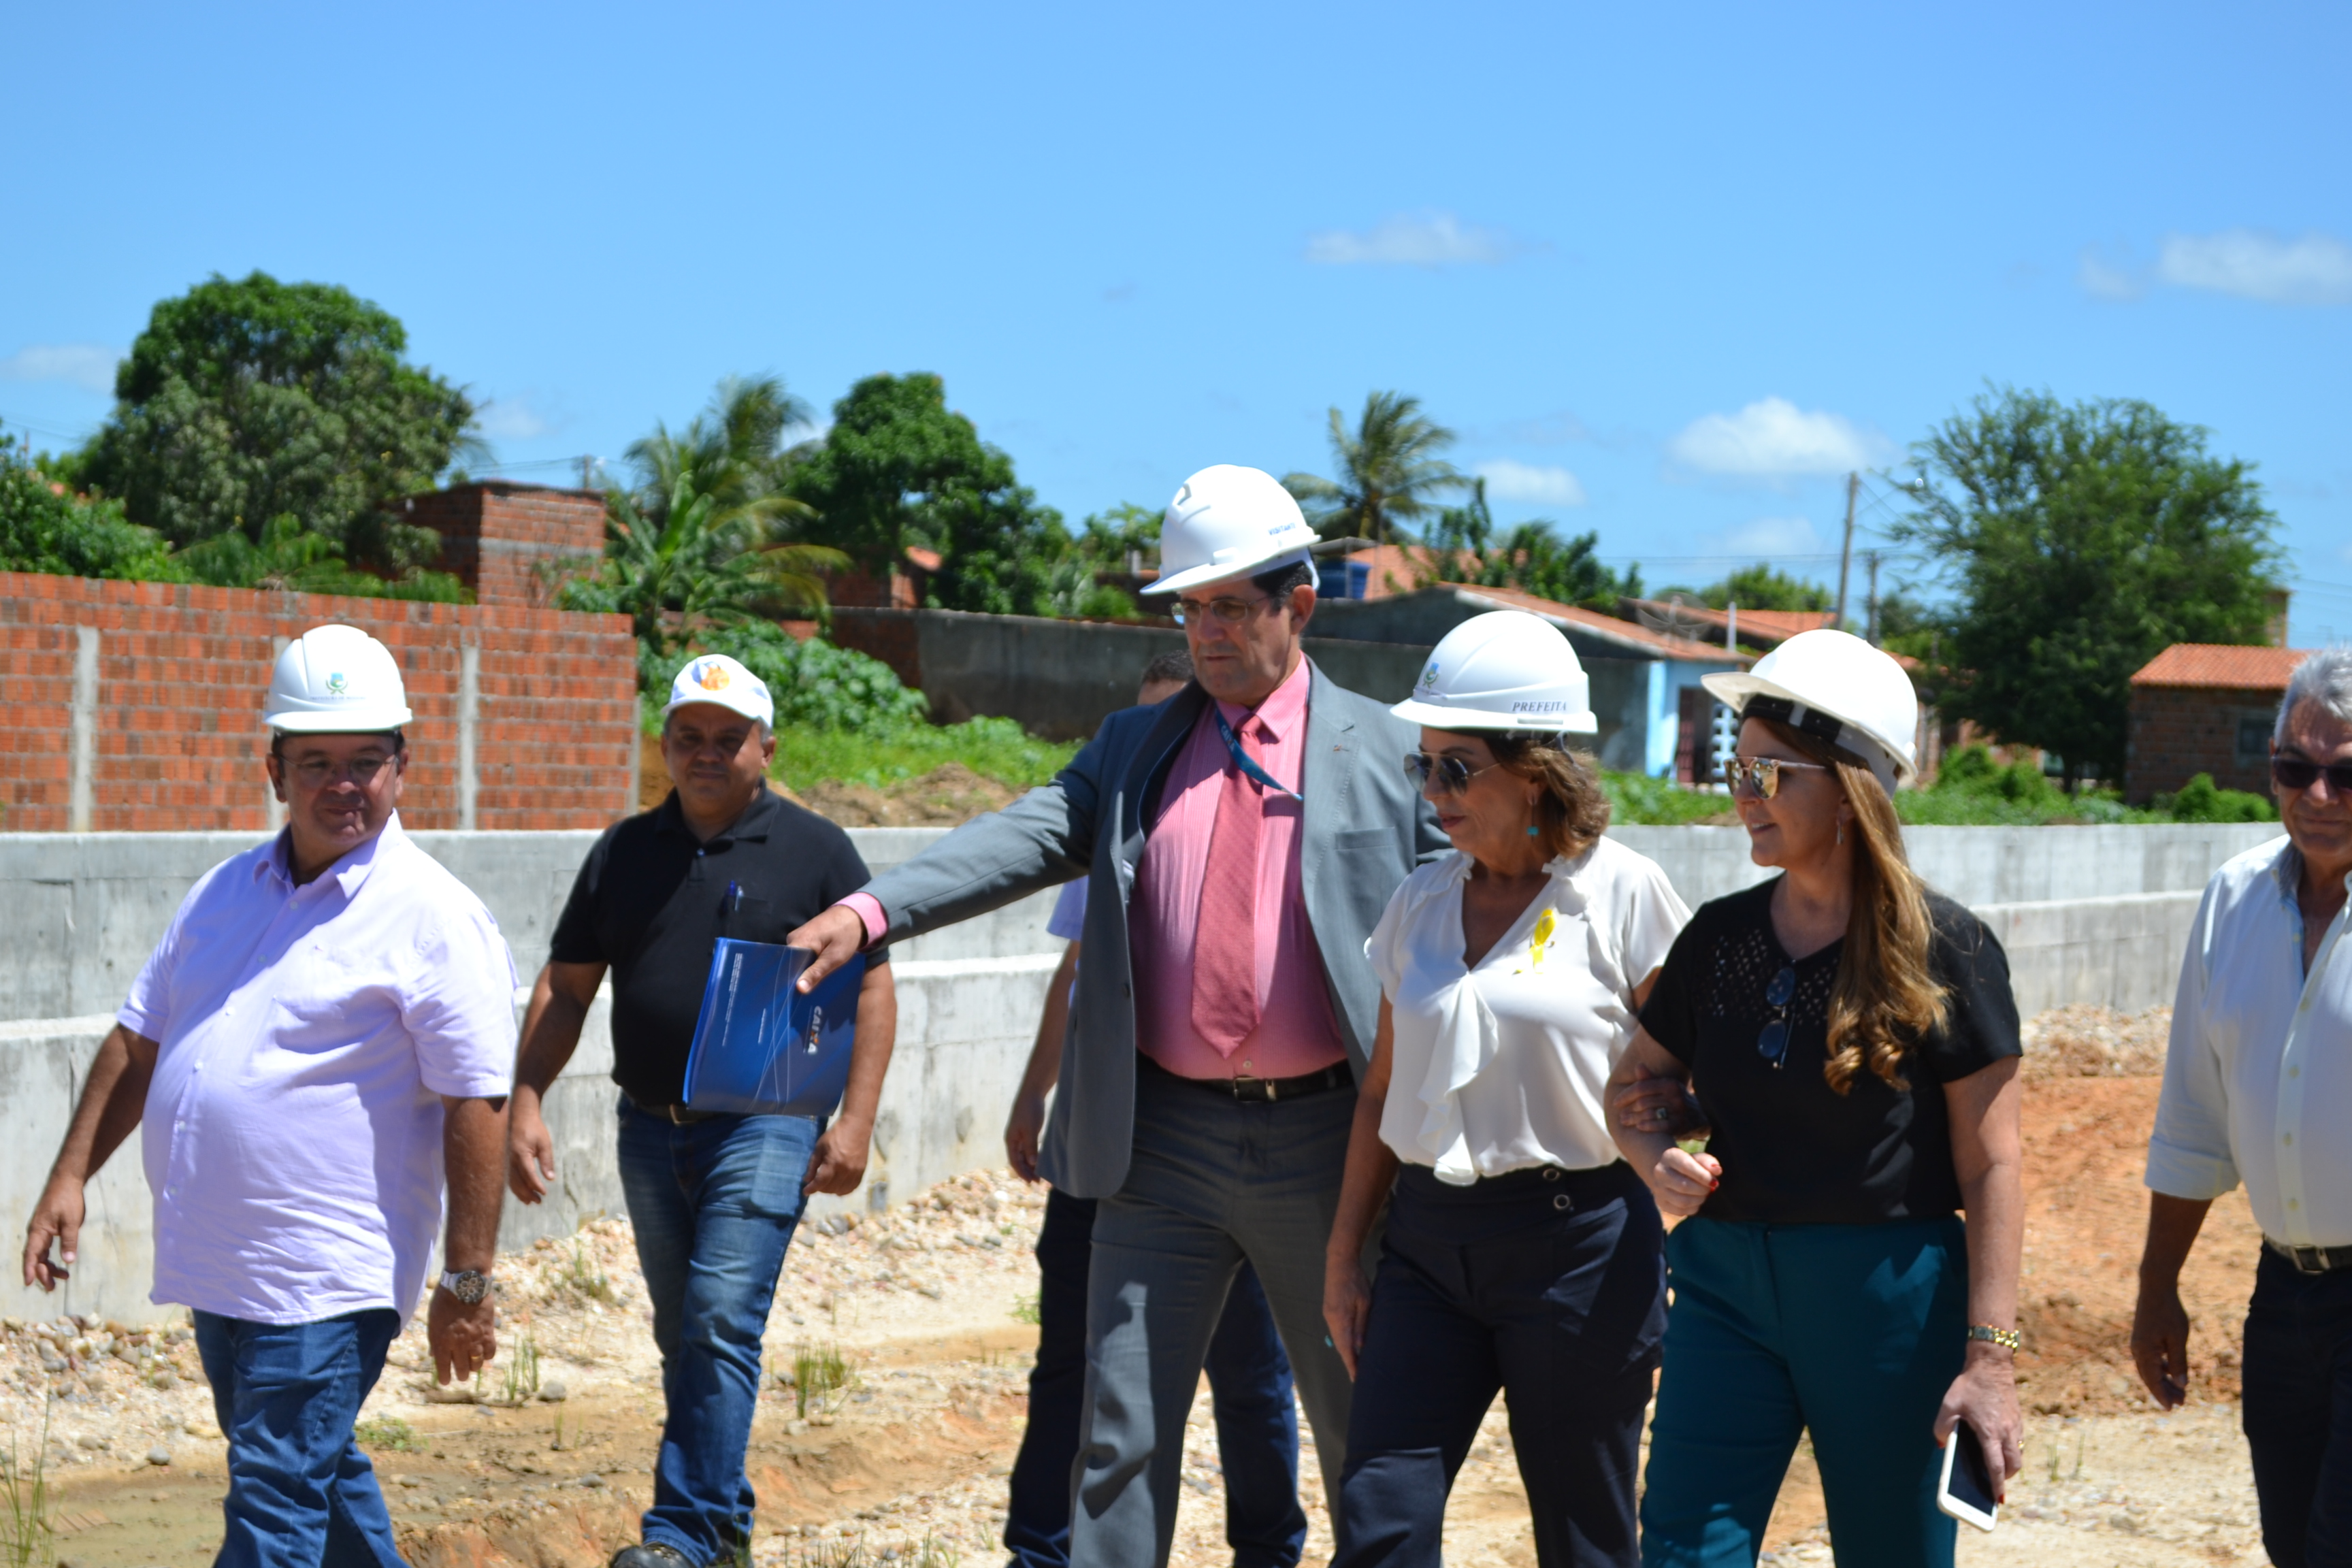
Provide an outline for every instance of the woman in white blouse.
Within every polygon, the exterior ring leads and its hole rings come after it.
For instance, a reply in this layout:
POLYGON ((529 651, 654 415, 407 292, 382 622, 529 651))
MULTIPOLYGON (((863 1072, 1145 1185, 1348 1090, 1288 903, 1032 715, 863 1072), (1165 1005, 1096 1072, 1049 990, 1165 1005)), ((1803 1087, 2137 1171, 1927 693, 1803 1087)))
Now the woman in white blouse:
POLYGON ((1433 649, 1413 697, 1392 710, 1423 725, 1421 751, 1407 759, 1457 851, 1405 880, 1366 947, 1384 989, 1373 1059, 1363 1081, 1326 1266, 1325 1314, 1335 1344, 1356 1379, 1334 1568, 1438 1563, 1446 1493, 1498 1388, 1505 1391, 1542 1565, 1638 1563, 1634 1499, 1638 1443, 1665 1312, 1662 1220, 1643 1180, 1621 1161, 1603 1116, 1602 1091, 1687 910, 1655 863, 1603 837, 1609 809, 1588 762, 1567 749, 1568 736, 1594 731, 1587 679, 1562 635, 1536 616, 1500 611, 1464 622, 1433 649), (1367 1281, 1360 1258, 1383 1202, 1391 1206, 1376 1279, 1367 1281))

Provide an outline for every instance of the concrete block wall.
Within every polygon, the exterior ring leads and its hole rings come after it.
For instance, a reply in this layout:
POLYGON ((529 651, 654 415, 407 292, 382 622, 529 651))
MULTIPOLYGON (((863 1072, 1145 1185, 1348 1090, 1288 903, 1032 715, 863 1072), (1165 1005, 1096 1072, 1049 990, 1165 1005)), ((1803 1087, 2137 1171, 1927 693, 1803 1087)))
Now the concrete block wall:
POLYGON ((0 743, 0 828, 17 833, 266 830, 278 820, 262 766, 264 692, 279 647, 311 626, 333 621, 359 626, 387 644, 399 661, 415 720, 407 731, 414 751, 402 811, 410 826, 520 830, 602 826, 628 809, 635 740, 635 645, 625 618, 489 605, 467 606, 0 573, 0 709, 10 720, 0 743))
POLYGON ((2219 786, 2269 795, 2267 744, 2281 698, 2279 689, 2135 685, 2131 690, 2125 784, 2126 798, 2140 804, 2156 795, 2178 790, 2198 773, 2210 773, 2219 786))
MULTIPOLYGON (((19 1225, 37 1196, 89 1060, 134 973, 196 874, 255 841, 252 833, 147 837, 0 835, 0 938, 20 960, 1 976, 0 1110, 13 1133, 0 1157, 0 1224, 19 1225)), ((1929 880, 1976 910, 2005 944, 2023 1013, 2079 1000, 2133 1009, 2168 1002, 2202 883, 2224 858, 2277 837, 2273 826, 2163 827, 1910 830, 1910 852, 1929 880)), ((979 919, 899 945, 894 952, 901 1026, 866 1186, 847 1199, 816 1199, 812 1215, 887 1205, 960 1172, 1001 1163, 1001 1122, 1023 1068, 1061 945, 1044 930, 1055 894, 1046 890, 979 919)), ((544 1205, 507 1205, 500 1240, 509 1250, 623 1208, 611 1136, 615 1108, 607 1011, 601 1001, 547 1109, 557 1144, 558 1184, 544 1205)), ((552 922, 593 834, 419 834, 421 843, 483 896, 508 937, 526 984, 543 961, 552 922)), ((152 1252, 150 1210, 134 1138, 93 1184, 83 1267, 60 1298, 42 1298, 0 1280, 0 1312, 92 1311, 132 1321, 162 1315, 145 1301, 152 1252)), ((1769 875, 1748 863, 1740 829, 1622 827, 1617 836, 1659 861, 1693 906, 1769 875)), ((941 829, 852 829, 853 842, 877 872, 901 862, 942 836, 941 829)))

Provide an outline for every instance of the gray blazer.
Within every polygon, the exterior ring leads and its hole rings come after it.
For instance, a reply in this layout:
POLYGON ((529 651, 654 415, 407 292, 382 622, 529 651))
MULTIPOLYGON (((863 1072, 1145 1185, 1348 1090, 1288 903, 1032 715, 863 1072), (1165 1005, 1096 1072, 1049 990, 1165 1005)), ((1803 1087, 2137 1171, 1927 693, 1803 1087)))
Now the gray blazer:
MULTIPOLYGON (((1079 975, 1041 1171, 1056 1188, 1087 1199, 1111 1195, 1123 1184, 1131 1155, 1137 1039, 1127 907, 1146 839, 1145 820, 1175 756, 1209 700, 1196 683, 1158 706, 1116 711, 1057 778, 996 813, 968 822, 920 856, 879 876, 865 889, 881 903, 894 941, 951 924, 1084 873, 1091 877, 1079 975)), ((1301 821, 1303 891, 1334 1013, 1358 1077, 1366 1069, 1375 1034, 1381 990, 1362 949, 1396 888, 1414 868, 1449 849, 1432 810, 1407 779, 1400 761, 1418 745, 1418 730, 1372 700, 1337 686, 1311 668, 1301 821)))

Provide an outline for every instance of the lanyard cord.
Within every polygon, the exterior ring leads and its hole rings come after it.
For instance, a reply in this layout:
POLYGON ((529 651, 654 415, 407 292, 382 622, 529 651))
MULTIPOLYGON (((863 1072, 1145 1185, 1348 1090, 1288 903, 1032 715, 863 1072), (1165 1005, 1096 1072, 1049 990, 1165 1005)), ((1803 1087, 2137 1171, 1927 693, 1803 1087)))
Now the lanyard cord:
POLYGON ((1223 717, 1221 710, 1213 704, 1212 709, 1221 737, 1236 767, 1245 775, 1267 789, 1303 802, 1303 796, 1283 785, 1267 773, 1262 765, 1246 754, 1235 731, 1223 717))

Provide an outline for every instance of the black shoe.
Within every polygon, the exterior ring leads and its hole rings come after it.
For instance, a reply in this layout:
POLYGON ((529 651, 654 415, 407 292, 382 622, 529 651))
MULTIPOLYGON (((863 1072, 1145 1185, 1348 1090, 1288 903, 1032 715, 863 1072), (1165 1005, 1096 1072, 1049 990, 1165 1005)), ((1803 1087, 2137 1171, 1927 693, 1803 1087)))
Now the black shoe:
POLYGON ((623 1548, 611 1560, 610 1568, 695 1568, 688 1558, 676 1549, 665 1543, 646 1542, 623 1548))

